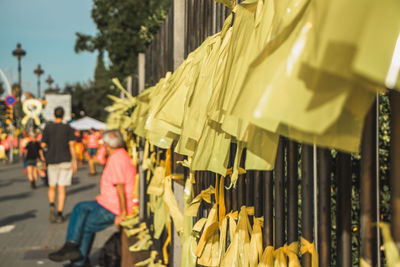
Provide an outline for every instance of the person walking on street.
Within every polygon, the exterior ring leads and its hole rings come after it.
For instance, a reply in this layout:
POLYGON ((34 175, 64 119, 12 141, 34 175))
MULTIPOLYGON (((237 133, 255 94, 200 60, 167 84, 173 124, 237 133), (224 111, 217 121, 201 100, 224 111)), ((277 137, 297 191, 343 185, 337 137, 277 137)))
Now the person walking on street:
POLYGON ((22 159, 23 169, 23 173, 26 174, 27 172, 27 165, 25 157, 26 151, 26 145, 30 142, 32 138, 29 136, 29 132, 28 131, 24 131, 22 134, 22 138, 20 140, 20 156, 22 159))
POLYGON ((48 191, 48 195, 50 206, 49 220, 53 223, 61 223, 65 220, 62 214, 66 198, 66 186, 71 186, 72 176, 77 170, 77 162, 74 148, 75 144, 75 138, 73 129, 67 124, 63 124, 64 110, 62 107, 57 107, 54 112, 55 118, 54 122, 47 124, 43 132, 42 141, 42 147, 47 148, 46 159, 48 174, 48 180, 49 186, 48 191), (57 213, 56 212, 55 206, 56 188, 58 192, 57 213))
POLYGON ((133 203, 133 194, 135 185, 136 169, 129 155, 125 149, 122 134, 117 130, 112 130, 104 132, 104 144, 109 156, 100 181, 100 194, 95 201, 80 202, 74 208, 69 222, 65 244, 61 249, 49 254, 49 259, 56 262, 71 260, 71 266, 90 266, 88 259, 88 255, 94 238, 94 234, 114 224, 118 227, 125 216, 129 214, 137 203, 133 203))
POLYGON ((45 160, 43 152, 39 143, 36 139, 35 133, 31 133, 31 141, 26 144, 25 147, 23 154, 23 158, 25 159, 27 171, 28 178, 30 182, 32 189, 36 188, 37 179, 38 175, 37 165, 39 159, 43 161, 45 160))
POLYGON ((96 175, 97 173, 95 167, 95 157, 97 153, 97 150, 99 146, 99 140, 101 136, 99 132, 92 128, 90 131, 90 133, 87 138, 87 143, 88 159, 90 170, 90 175, 96 175))

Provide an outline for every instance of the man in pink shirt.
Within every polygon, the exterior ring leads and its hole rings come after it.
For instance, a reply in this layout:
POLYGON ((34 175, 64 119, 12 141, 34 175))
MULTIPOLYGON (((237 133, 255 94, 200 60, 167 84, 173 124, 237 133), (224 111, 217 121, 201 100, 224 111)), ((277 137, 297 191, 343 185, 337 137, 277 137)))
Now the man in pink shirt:
POLYGON ((49 259, 58 262, 68 260, 72 261, 70 266, 91 266, 88 262, 88 255, 95 233, 102 230, 111 225, 114 224, 118 227, 125 216, 131 212, 133 207, 138 204, 133 202, 133 195, 135 182, 136 170, 129 155, 124 148, 124 143, 122 135, 118 130, 111 130, 105 132, 103 136, 105 147, 109 156, 101 178, 100 187, 100 193, 96 201, 80 202, 75 206, 71 216, 67 232, 66 242, 60 250, 49 254, 49 259))

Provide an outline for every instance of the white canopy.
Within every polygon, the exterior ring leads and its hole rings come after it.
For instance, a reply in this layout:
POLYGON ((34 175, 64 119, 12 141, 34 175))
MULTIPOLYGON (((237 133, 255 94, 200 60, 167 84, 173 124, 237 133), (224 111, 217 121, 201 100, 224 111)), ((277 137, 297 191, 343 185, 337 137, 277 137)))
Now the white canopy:
POLYGON ((70 126, 75 129, 78 130, 89 130, 93 128, 94 129, 99 130, 103 130, 106 128, 106 124, 102 122, 92 118, 86 116, 82 118, 70 123, 70 126))

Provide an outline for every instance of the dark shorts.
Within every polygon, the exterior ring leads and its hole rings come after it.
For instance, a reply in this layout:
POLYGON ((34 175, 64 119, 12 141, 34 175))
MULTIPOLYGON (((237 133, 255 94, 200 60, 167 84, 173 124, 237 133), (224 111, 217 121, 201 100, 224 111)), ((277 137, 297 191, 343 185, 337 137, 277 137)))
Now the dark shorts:
POLYGON ((26 161, 26 165, 29 166, 36 166, 37 162, 37 160, 35 159, 27 159, 26 161))
POLYGON ((95 156, 97 153, 97 148, 88 148, 88 154, 91 156, 95 156))

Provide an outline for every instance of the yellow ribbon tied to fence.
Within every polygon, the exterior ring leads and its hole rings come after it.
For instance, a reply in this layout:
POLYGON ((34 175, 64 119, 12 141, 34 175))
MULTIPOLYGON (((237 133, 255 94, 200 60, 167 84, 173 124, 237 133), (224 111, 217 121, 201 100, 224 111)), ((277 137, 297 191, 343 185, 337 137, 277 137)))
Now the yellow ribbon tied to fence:
POLYGON ((229 223, 229 228, 230 240, 233 240, 234 238, 235 233, 236 229, 236 221, 234 220, 237 220, 238 214, 237 212, 232 212, 232 211, 229 213, 221 219, 220 220, 220 245, 218 254, 219 258, 218 262, 220 266, 222 266, 221 264, 223 259, 224 259, 226 251, 226 239, 227 235, 228 221, 229 223))
MULTIPOLYGON (((227 250, 225 255, 222 260, 220 266, 224 267, 239 266, 247 266, 250 262, 250 234, 252 231, 248 216, 254 214, 254 208, 242 206, 242 207, 238 216, 238 221, 233 234, 230 228, 231 243, 227 250)), ((229 227, 231 228, 231 224, 229 227)), ((235 213, 231 214, 234 215, 235 213)))
POLYGON ((150 257, 147 259, 142 261, 135 264, 135 266, 140 266, 157 267, 161 267, 165 265, 162 265, 160 261, 156 261, 158 254, 158 252, 154 250, 152 252, 151 250, 150 257))
MULTIPOLYGON (((192 233, 193 229, 193 218, 188 216, 184 216, 184 230, 182 238, 181 236, 182 249, 180 266, 189 267, 195 267, 197 258, 195 252, 197 245, 195 237, 192 233)), ((193 187, 190 179, 186 179, 184 191, 184 208, 185 212, 188 207, 189 207, 191 202, 193 198, 193 187)))
POLYGON ((318 267, 318 255, 314 242, 310 242, 304 238, 302 236, 301 241, 301 250, 300 248, 301 255, 304 255, 306 253, 310 253, 312 257, 312 267, 318 267))
POLYGON ((298 242, 293 242, 289 245, 285 244, 284 246, 275 250, 275 259, 274 266, 277 267, 287 267, 285 266, 292 267, 300 267, 300 261, 299 261, 297 253, 298 253, 299 246, 298 242), (288 263, 286 260, 286 255, 288 258, 288 263))
POLYGON ((235 6, 235 0, 215 0, 215 2, 224 4, 224 5, 232 10, 233 10, 233 9, 235 6))
POLYGON ((264 251, 260 260, 258 267, 273 267, 274 265, 274 253, 275 251, 273 246, 267 246, 264 251))
POLYGON ((379 225, 380 226, 383 239, 384 250, 385 254, 386 261, 389 267, 400 267, 400 254, 390 232, 390 228, 389 224, 381 222, 379 225))
POLYGON ((197 216, 198 210, 200 205, 202 201, 204 201, 208 203, 211 203, 211 195, 214 194, 215 194, 215 190, 213 186, 210 186, 210 187, 206 189, 201 191, 192 201, 189 206, 185 211, 185 216, 190 216, 194 217, 197 216))
POLYGON ((164 189, 164 193, 163 197, 165 205, 168 207, 169 213, 174 222, 175 228, 179 235, 181 236, 183 232, 184 218, 182 213, 179 209, 177 202, 174 195, 172 191, 172 176, 168 176, 165 178, 164 189))
MULTIPOLYGON (((212 209, 211 209, 208 217, 205 222, 204 229, 203 233, 199 241, 195 254, 198 258, 198 264, 206 266, 218 266, 219 236, 219 226, 218 219, 217 206, 215 203, 212 209)), ((195 225, 194 230, 200 232, 202 227, 201 228, 201 224, 204 224, 204 220, 201 219, 199 223, 195 225)))
POLYGON ((254 217, 253 231, 252 231, 250 239, 250 259, 249 266, 257 266, 258 262, 261 260, 263 252, 262 235, 262 233, 263 217, 260 218, 254 217))

